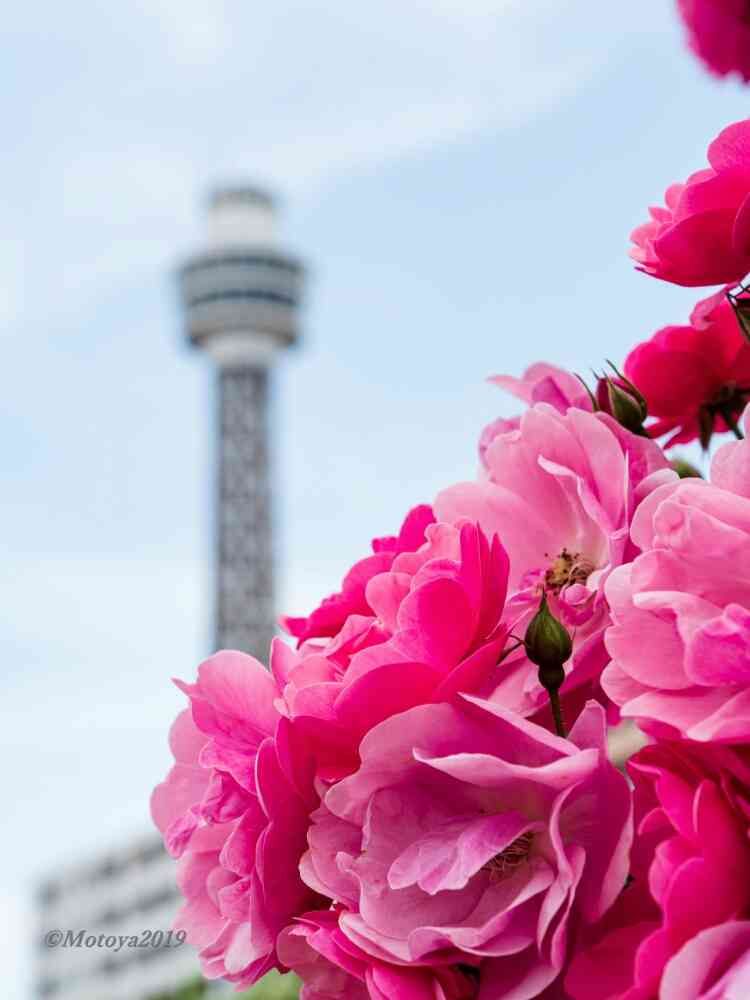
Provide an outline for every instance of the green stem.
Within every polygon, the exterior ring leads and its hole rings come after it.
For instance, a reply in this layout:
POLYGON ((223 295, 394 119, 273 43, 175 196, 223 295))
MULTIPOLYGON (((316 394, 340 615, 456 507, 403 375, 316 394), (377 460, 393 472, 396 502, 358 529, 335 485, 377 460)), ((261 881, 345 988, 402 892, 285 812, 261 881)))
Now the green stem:
POLYGON ((563 718, 559 694, 559 690, 555 689, 548 689, 548 694, 556 731, 557 735, 566 738, 567 735, 563 718))

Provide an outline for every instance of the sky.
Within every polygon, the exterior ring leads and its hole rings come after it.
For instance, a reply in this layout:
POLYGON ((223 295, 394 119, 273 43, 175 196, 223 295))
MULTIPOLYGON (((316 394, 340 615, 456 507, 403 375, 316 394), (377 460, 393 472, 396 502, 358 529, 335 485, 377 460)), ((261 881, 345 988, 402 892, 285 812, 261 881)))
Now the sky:
POLYGON ((174 275, 179 262, 202 242, 206 193, 219 183, 248 181, 267 185, 282 197, 284 242, 309 264, 303 343, 282 359, 274 376, 274 465, 277 486, 279 610, 301 613, 330 591, 374 536, 395 531, 406 509, 476 471, 476 441, 484 423, 517 407, 484 379, 495 372, 515 373, 542 357, 586 374, 668 323, 684 322, 699 295, 637 274, 627 256, 628 235, 668 184, 703 166, 706 144, 723 126, 748 115, 750 91, 709 77, 686 50, 672 3, 601 4, 601 0, 383 0, 375 5, 277 0, 268 5, 196 0, 136 0, 124 6, 71 0, 62 5, 16 5, 6 17, 0 110, 6 137, 0 171, 5 199, 0 238, 0 331, 5 357, 0 398, 4 572, 0 578, 4 821, 1 833, 0 959, 6 1000, 28 1000, 33 886, 40 875, 148 829, 147 794, 167 769, 166 729, 183 702, 168 678, 190 678, 209 645, 212 374, 208 360, 183 346, 174 275))

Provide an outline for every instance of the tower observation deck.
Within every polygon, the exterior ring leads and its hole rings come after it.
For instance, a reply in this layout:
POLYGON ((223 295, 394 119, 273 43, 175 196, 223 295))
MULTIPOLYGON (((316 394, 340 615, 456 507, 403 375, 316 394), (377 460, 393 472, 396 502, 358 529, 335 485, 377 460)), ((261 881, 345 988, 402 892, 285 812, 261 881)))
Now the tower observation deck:
POLYGON ((274 605, 272 489, 269 462, 269 384, 271 369, 282 351, 297 341, 299 305, 303 280, 302 264, 277 246, 275 202, 265 191, 248 187, 218 189, 210 201, 207 246, 188 259, 179 274, 185 333, 191 344, 207 352, 215 365, 217 386, 215 520, 215 647, 247 651, 267 663, 269 641, 273 636, 276 610, 274 605))

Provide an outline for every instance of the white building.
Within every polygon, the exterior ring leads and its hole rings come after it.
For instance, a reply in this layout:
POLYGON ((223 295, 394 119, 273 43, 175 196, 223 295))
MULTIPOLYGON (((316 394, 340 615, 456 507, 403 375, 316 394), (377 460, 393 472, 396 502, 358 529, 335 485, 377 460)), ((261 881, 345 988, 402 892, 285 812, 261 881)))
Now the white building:
POLYGON ((85 863, 68 868, 45 881, 39 890, 36 942, 36 995, 47 1000, 140 1000, 170 989, 199 972, 195 951, 189 946, 168 948, 161 937, 140 946, 116 946, 122 936, 144 942, 144 929, 167 931, 173 921, 179 897, 175 882, 175 862, 165 854, 160 837, 151 834, 112 852, 85 863))

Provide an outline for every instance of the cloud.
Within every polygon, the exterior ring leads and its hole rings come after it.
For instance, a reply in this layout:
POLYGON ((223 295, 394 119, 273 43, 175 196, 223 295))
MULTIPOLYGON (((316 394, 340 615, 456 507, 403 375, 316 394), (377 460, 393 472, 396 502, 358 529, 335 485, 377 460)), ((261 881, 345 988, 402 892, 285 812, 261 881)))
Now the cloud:
POLYGON ((254 158, 265 175, 276 178, 286 188, 307 194, 344 173, 386 165, 417 154, 424 154, 437 147, 461 142, 490 129, 516 125, 541 108, 550 94, 558 102, 577 88, 578 81, 563 69, 555 68, 537 75, 538 90, 517 95, 508 103, 488 103, 477 100, 471 95, 439 95, 427 100, 416 99, 411 103, 391 109, 376 110, 351 117, 318 121, 316 126, 264 150, 254 158), (545 100, 540 99, 540 91, 544 92, 545 100))
MULTIPOLYGON (((286 0, 264 7, 228 1, 207 5, 194 0, 160 0, 101 10, 77 0, 52 15, 49 29, 60 42, 56 49, 37 36, 30 10, 17 9, 12 27, 19 56, 15 92, 23 91, 34 112, 30 131, 16 104, 8 103, 9 128, 16 116, 22 140, 10 148, 3 165, 5 189, 17 193, 5 213, 10 242, 18 247, 13 267, 5 270, 6 296, 0 319, 10 337, 18 334, 17 303, 31 280, 60 306, 60 321, 75 327, 92 296, 163 271, 177 247, 189 247, 198 237, 195 197, 219 177, 253 174, 301 199, 353 172, 371 170, 511 126, 564 101, 597 70, 607 51, 585 45, 568 52, 557 44, 561 25, 570 15, 549 0, 525 3, 520 0, 425 0, 412 6, 388 0, 364 10, 328 0, 313 4, 286 0)), ((25 333, 46 328, 39 301, 32 301, 24 318, 25 333)))
POLYGON ((348 172, 373 168, 460 142, 481 133, 513 126, 544 109, 559 105, 593 74, 603 58, 594 48, 567 54, 557 43, 560 13, 546 0, 530 5, 514 0, 479 0, 464 7, 449 0, 406 6, 388 0, 362 17, 362 11, 327 2, 312 10, 291 4, 276 9, 274 28, 260 36, 277 42, 248 58, 248 87, 242 127, 215 152, 217 167, 233 169, 244 163, 300 194, 308 193, 348 172))

